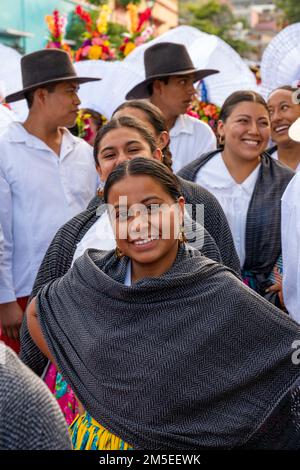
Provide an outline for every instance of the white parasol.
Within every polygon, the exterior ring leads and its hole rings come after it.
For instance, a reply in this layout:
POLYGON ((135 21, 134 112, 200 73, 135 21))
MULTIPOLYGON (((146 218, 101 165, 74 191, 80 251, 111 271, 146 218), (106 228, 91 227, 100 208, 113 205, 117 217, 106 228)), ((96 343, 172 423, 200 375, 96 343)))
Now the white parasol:
POLYGON ((113 62, 93 61, 83 61, 75 64, 77 72, 83 75, 102 77, 102 81, 81 86, 80 97, 82 101, 82 107, 90 107, 100 112, 109 118, 117 106, 123 102, 128 91, 136 85, 145 79, 143 56, 145 49, 156 43, 165 41, 181 43, 186 46, 194 64, 197 69, 205 68, 218 69, 220 73, 205 79, 209 100, 218 105, 222 105, 227 96, 233 92, 242 89, 248 89, 257 90, 255 77, 243 60, 228 44, 216 36, 204 33, 195 28, 188 26, 179 26, 151 41, 138 47, 122 61, 113 62))

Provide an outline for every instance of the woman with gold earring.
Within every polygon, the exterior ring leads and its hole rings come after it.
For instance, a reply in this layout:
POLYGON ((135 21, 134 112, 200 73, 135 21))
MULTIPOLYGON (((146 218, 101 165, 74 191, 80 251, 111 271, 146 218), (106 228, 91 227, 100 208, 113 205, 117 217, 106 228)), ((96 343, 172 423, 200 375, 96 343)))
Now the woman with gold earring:
POLYGON ((300 369, 291 360, 291 344, 300 334, 300 326, 248 288, 225 267, 202 256, 199 251, 182 242, 182 230, 185 202, 178 179, 157 160, 138 158, 122 163, 112 171, 103 190, 118 248, 125 255, 118 259, 113 249, 110 253, 92 249, 87 250, 66 275, 44 287, 32 301, 27 312, 29 330, 36 345, 63 373, 73 387, 85 410, 74 422, 70 429, 74 448, 82 450, 139 449, 168 450, 218 449, 300 449, 300 425, 298 407, 300 392, 300 369), (274 439, 274 421, 276 425, 276 439, 274 439))
POLYGON ((265 152, 270 138, 270 119, 267 104, 259 94, 251 91, 238 91, 229 96, 225 101, 221 110, 218 131, 221 147, 216 151, 203 155, 180 171, 180 176, 203 186, 214 194, 220 203, 228 220, 232 233, 236 249, 240 260, 244 282, 279 307, 283 307, 281 292, 282 263, 281 256, 281 221, 280 202, 284 191, 293 175, 293 171, 282 165, 272 158, 265 152))
MULTIPOLYGON (((55 237, 47 252, 39 271, 32 294, 33 297, 47 283, 64 275, 75 261, 79 257, 89 248, 104 250, 111 250, 116 248, 116 243, 102 194, 95 197, 91 202, 87 210, 78 215, 62 227, 55 237)), ((120 163, 141 156, 147 159, 162 160, 162 151, 149 127, 147 127, 140 121, 131 117, 119 116, 102 128, 97 135, 94 151, 96 167, 102 179, 106 181, 110 174, 120 163)), ((204 221, 205 227, 196 223, 186 214, 185 227, 193 246, 199 248, 203 254, 216 261, 222 262, 238 272, 239 266, 228 224, 220 206, 207 192, 184 180, 180 179, 180 184, 187 203, 193 207, 204 203, 204 221), (208 231, 206 226, 213 232, 218 241, 218 245, 208 231)), ((44 376, 46 382, 52 392, 58 399, 69 422, 75 418, 77 410, 74 394, 61 375, 33 345, 25 321, 21 331, 22 340, 22 360, 37 373, 44 376)), ((197 211, 190 213, 196 219, 197 211)), ((169 153, 164 146, 164 155, 169 153)), ((164 161, 166 167, 168 162, 164 161)))

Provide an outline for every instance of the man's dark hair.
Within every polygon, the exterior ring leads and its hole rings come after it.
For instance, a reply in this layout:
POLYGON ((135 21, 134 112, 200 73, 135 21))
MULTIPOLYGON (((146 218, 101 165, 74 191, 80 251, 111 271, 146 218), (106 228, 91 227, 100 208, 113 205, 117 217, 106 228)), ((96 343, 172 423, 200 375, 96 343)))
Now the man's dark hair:
MULTIPOLYGON (((153 92, 153 82, 152 82, 148 85, 147 86, 147 90, 149 94, 149 96, 152 96, 153 92)), ((166 77, 162 78, 158 78, 157 80, 161 81, 167 85, 169 81, 169 78, 171 77, 166 77)))
POLYGON ((34 99, 34 94, 38 88, 42 88, 47 90, 49 93, 53 93, 55 90, 57 83, 47 85, 38 87, 33 90, 26 93, 25 92, 25 97, 29 109, 32 107, 34 99))
POLYGON ((108 203, 108 198, 109 192, 113 185, 124 179, 127 176, 148 176, 154 179, 172 198, 175 203, 182 194, 180 184, 175 174, 162 163, 156 160, 141 157, 137 157, 133 159, 122 163, 115 168, 108 177, 104 189, 104 199, 105 203, 108 203))

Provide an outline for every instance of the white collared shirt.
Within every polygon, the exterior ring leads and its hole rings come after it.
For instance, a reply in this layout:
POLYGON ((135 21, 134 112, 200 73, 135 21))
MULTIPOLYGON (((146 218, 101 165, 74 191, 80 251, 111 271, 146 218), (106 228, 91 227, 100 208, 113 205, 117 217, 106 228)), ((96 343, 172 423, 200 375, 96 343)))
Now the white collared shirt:
POLYGON ((260 165, 250 174, 242 184, 238 184, 233 178, 229 172, 223 160, 221 152, 210 159, 198 172, 195 182, 210 191, 218 200, 227 218, 233 237, 236 250, 242 267, 244 263, 246 255, 245 250, 245 243, 247 214, 249 205, 258 176, 260 165))
POLYGON ((289 183, 282 197, 282 211, 281 226, 282 248, 283 272, 283 297, 285 305, 291 317, 300 324, 300 172, 298 172, 289 183))
POLYGON ((91 147, 86 142, 71 135, 66 128, 64 132, 59 156, 42 141, 38 138, 27 132, 21 123, 14 122, 0 135, 0 222, 2 226, 4 237, 4 255, 0 268, 0 303, 5 303, 30 294, 39 267, 45 253, 52 239, 60 226, 85 208, 96 192, 97 178, 91 147))
POLYGON ((14 113, 12 111, 2 104, 0 104, 0 135, 12 122, 16 121, 16 117, 14 113))
MULTIPOLYGON (((278 152, 276 149, 271 155, 271 157, 278 161, 281 161, 278 158, 278 152)), ((293 171, 298 172, 300 171, 300 163, 298 163, 298 164, 295 170, 293 171)))
POLYGON ((216 149, 216 138, 214 133, 208 124, 200 120, 186 114, 181 114, 177 119, 174 126, 170 130, 170 148, 172 155, 174 173, 176 173, 182 168, 206 152, 212 151, 216 149))
POLYGON ((4 250, 4 240, 3 231, 1 225, 0 226, 0 266, 1 266, 4 250))

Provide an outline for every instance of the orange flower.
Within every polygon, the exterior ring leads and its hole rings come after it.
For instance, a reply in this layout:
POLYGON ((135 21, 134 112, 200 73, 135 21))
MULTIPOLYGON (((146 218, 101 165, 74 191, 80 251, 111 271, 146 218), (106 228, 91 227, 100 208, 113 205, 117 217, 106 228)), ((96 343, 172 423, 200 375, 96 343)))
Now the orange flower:
POLYGON ((134 43, 132 42, 128 42, 125 46, 124 51, 124 55, 125 57, 131 53, 136 47, 134 43))

